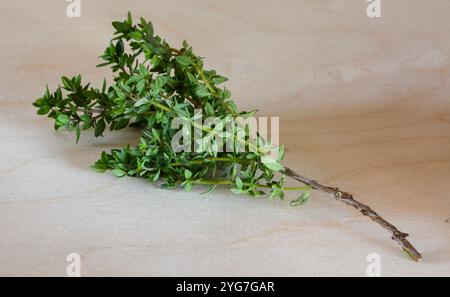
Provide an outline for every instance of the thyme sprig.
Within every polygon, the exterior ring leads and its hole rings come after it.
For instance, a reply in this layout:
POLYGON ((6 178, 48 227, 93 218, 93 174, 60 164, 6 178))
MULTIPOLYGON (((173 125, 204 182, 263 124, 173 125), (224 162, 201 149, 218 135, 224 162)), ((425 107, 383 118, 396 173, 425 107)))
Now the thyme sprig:
MULTIPOLYGON (((111 23, 116 30, 109 45, 101 56, 102 62, 98 67, 109 66, 113 73, 113 82, 108 86, 105 79, 100 89, 83 83, 81 75, 70 78, 62 77, 62 84, 52 93, 47 86, 43 96, 33 104, 38 108, 37 113, 53 119, 55 129, 75 132, 78 143, 82 131, 93 128, 95 137, 102 136, 107 127, 112 131, 133 127, 143 129, 138 146, 116 149, 102 153, 100 158, 92 167, 93 171, 102 172, 109 170, 117 177, 129 176, 146 178, 151 182, 161 181, 162 186, 166 188, 182 187, 189 192, 196 185, 209 185, 208 194, 218 186, 228 186, 235 194, 247 194, 254 197, 264 196, 284 200, 286 191, 300 191, 300 195, 289 203, 293 206, 301 205, 307 201, 312 189, 320 190, 349 205, 353 206, 382 225, 414 260, 418 260, 422 257, 406 239, 407 234, 401 232, 365 205, 356 201, 351 195, 335 188, 324 186, 315 181, 308 179, 281 165, 284 154, 284 147, 272 148, 269 142, 258 135, 254 137, 236 137, 235 133, 231 134, 234 147, 245 146, 247 151, 222 152, 215 141, 216 130, 200 126, 202 136, 208 143, 208 149, 203 151, 185 152, 175 152, 171 142, 177 131, 170 127, 175 118, 185 118, 195 127, 199 109, 202 117, 215 117, 224 123, 231 118, 253 116, 254 112, 239 111, 228 89, 220 85, 228 80, 214 70, 205 70, 203 59, 195 54, 191 46, 185 40, 180 49, 173 48, 163 39, 155 34, 152 23, 142 18, 136 24, 129 12, 126 20, 111 23), (287 175, 302 183, 303 187, 285 187, 287 175), (268 152, 274 149, 280 150, 277 160, 266 161, 268 152)), ((247 131, 247 127, 235 128, 247 131)))

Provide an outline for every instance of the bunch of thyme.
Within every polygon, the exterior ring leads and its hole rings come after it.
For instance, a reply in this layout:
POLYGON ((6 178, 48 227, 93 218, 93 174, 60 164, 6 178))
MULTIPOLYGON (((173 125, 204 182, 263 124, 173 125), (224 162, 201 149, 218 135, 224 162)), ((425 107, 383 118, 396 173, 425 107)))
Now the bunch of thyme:
MULTIPOLYGON (((272 148, 269 142, 258 135, 251 137, 234 132, 227 135, 234 148, 244 146, 247 150, 222 151, 216 139, 217 130, 202 126, 196 127, 196 119, 204 117, 214 117, 224 124, 230 119, 251 117, 255 112, 240 112, 232 100, 230 90, 219 86, 228 80, 213 70, 204 69, 203 59, 195 54, 189 44, 185 40, 181 49, 172 48, 164 39, 154 34, 153 24, 142 18, 138 23, 134 23, 129 12, 126 20, 111 23, 116 31, 109 45, 101 57, 104 61, 99 67, 110 66, 114 75, 114 82, 108 86, 105 79, 101 88, 95 88, 89 84, 83 84, 81 75, 70 78, 62 77, 62 84, 53 93, 47 88, 43 96, 33 104, 38 108, 38 114, 54 119, 55 129, 75 132, 78 143, 82 131, 93 128, 96 137, 102 136, 107 127, 113 131, 135 126, 143 131, 138 145, 101 153, 100 159, 92 167, 93 171, 102 172, 109 170, 117 177, 131 176, 145 178, 152 182, 161 181, 163 187, 169 188, 182 187, 188 191, 197 185, 209 185, 209 193, 220 185, 226 185, 236 194, 247 194, 255 197, 267 195, 271 199, 284 199, 286 190, 299 191, 300 195, 289 203, 294 206, 307 202, 312 189, 320 190, 349 205, 353 206, 388 230, 406 253, 417 261, 422 257, 406 239, 407 234, 401 232, 365 205, 355 200, 352 195, 336 188, 324 186, 280 165, 284 155, 284 147, 272 148), (183 119, 202 131, 201 143, 208 149, 180 151, 175 150, 172 141, 178 131, 170 126, 174 119, 183 119), (284 186, 287 175, 305 185, 293 188, 284 186), (274 149, 280 151, 276 160, 267 155, 274 149)), ((247 132, 247 128, 236 125, 233 129, 247 132)))

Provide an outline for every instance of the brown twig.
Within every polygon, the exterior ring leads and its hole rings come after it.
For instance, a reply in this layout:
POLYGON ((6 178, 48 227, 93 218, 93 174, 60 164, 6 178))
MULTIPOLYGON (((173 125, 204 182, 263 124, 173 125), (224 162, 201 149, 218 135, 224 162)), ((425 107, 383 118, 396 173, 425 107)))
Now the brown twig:
POLYGON ((398 243, 402 247, 403 251, 409 255, 414 261, 421 261, 422 256, 408 240, 406 239, 409 235, 398 230, 395 226, 391 224, 366 205, 354 199, 352 194, 341 191, 337 188, 325 186, 314 180, 305 177, 295 172, 288 168, 286 168, 285 173, 288 176, 306 185, 310 186, 314 189, 321 191, 328 194, 337 200, 355 208, 360 211, 363 215, 367 216, 380 225, 392 234, 392 239, 398 243))

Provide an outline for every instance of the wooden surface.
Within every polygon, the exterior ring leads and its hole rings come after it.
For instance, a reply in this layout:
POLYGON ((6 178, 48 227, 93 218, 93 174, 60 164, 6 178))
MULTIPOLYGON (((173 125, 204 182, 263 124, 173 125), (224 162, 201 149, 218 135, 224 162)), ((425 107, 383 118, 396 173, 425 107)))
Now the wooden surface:
POLYGON ((67 254, 74 252, 81 255, 82 275, 217 276, 266 276, 339 275, 366 276, 367 254, 378 253, 381 257, 381 273, 386 276, 450 274, 450 95, 449 54, 450 2, 446 0, 409 0, 383 1, 381 19, 368 19, 365 0, 217 1, 210 0, 156 1, 82 0, 82 18, 70 19, 65 14, 67 2, 54 0, 42 1, 20 1, 3 2, 0 12, 1 37, 0 112, 0 275, 65 275, 67 254), (285 203, 235 196, 224 189, 206 197, 199 195, 201 189, 190 193, 162 190, 140 179, 116 179, 109 174, 96 174, 88 170, 101 151, 135 142, 140 134, 130 131, 108 134, 102 140, 86 134, 79 145, 74 145, 74 135, 53 133, 51 121, 36 115, 31 103, 42 94, 46 83, 53 89, 61 76, 82 73, 87 80, 100 82, 109 70, 94 68, 112 33, 110 21, 124 18, 128 10, 152 20, 158 33, 177 47, 186 38, 200 55, 207 57, 207 65, 230 78, 228 85, 241 109, 259 108, 262 115, 281 116, 281 139, 287 146, 286 164, 306 175, 351 192, 411 236, 411 240, 424 255, 423 263, 417 264, 407 259, 384 230, 353 210, 317 192, 302 208, 292 208, 285 203))

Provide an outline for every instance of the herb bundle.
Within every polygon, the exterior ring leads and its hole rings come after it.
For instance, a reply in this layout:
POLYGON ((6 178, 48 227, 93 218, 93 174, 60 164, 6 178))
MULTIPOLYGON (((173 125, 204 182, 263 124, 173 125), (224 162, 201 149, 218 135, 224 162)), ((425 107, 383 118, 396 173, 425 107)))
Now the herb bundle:
POLYGON ((131 176, 145 178, 152 182, 161 181, 163 188, 183 187, 187 192, 197 185, 207 185, 210 192, 220 185, 226 185, 236 194, 246 194, 256 197, 267 195, 271 199, 285 199, 285 191, 297 191, 301 193, 298 198, 289 203, 294 206, 304 204, 308 199, 312 189, 325 192, 337 200, 354 207, 389 231, 393 238, 412 259, 420 261, 421 255, 406 239, 407 235, 389 223, 367 206, 355 200, 351 194, 321 184, 297 173, 281 164, 284 154, 284 147, 272 148, 270 143, 258 135, 251 137, 236 132, 248 132, 246 127, 234 126, 234 132, 227 135, 235 148, 244 146, 247 150, 221 151, 216 139, 218 129, 200 127, 201 141, 208 149, 179 152, 173 149, 172 141, 177 131, 170 126, 174 119, 181 118, 195 126, 197 119, 205 116, 218 118, 221 125, 231 119, 252 117, 254 112, 240 112, 232 100, 230 90, 219 86, 228 80, 214 71, 204 69, 203 59, 195 54, 186 40, 180 49, 173 48, 163 39, 155 34, 152 23, 142 18, 135 24, 129 12, 126 20, 111 23, 116 31, 109 45, 101 56, 103 63, 97 66, 111 66, 114 82, 108 86, 105 79, 101 88, 96 88, 89 84, 83 84, 81 75, 70 78, 62 77, 62 84, 53 93, 47 88, 43 97, 34 102, 38 115, 46 115, 54 120, 55 129, 75 132, 78 143, 82 131, 93 128, 96 137, 102 136, 107 126, 112 131, 133 127, 141 129, 142 134, 138 145, 104 152, 92 168, 96 172, 110 171, 117 177, 131 176), (287 176, 302 183, 302 187, 285 187, 287 176), (267 156, 274 149, 279 150, 277 160, 267 156))

